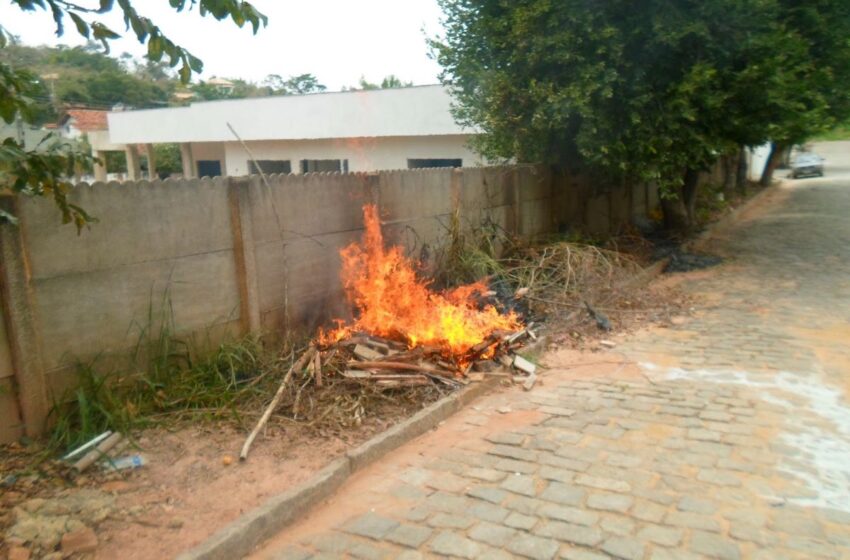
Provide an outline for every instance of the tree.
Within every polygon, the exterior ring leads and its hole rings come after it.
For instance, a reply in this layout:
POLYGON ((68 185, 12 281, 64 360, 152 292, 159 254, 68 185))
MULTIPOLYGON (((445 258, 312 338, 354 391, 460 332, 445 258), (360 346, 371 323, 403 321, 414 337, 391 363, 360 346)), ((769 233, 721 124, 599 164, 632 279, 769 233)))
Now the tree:
POLYGON ((648 181, 660 185, 667 226, 688 227, 694 221, 698 173, 722 155, 736 150, 738 145, 760 143, 770 137, 770 128, 777 117, 768 107, 802 106, 809 113, 817 111, 818 88, 807 71, 813 63, 800 54, 806 42, 780 19, 779 0, 740 2, 732 0, 651 0, 636 7, 626 0, 600 2, 529 0, 512 4, 494 0, 440 0, 446 16, 446 37, 431 44, 443 70, 442 78, 455 95, 455 115, 463 123, 479 127, 484 133, 477 139, 479 150, 489 157, 578 166, 611 183, 635 180, 648 181), (791 103, 795 97, 802 97, 807 101, 791 103))
POLYGON ((383 79, 380 85, 381 89, 387 89, 409 87, 413 85, 413 82, 404 82, 399 78, 393 74, 390 74, 383 79))
POLYGON ((305 74, 293 75, 286 79, 277 74, 269 74, 262 83, 267 89, 270 95, 295 95, 322 92, 327 90, 325 85, 321 84, 315 76, 309 72, 305 74))
POLYGON ((353 86, 349 88, 343 88, 343 92, 347 89, 354 91, 355 90, 366 90, 389 89, 407 87, 413 86, 413 82, 404 82, 394 74, 390 74, 383 79, 380 84, 367 81, 364 76, 361 76, 358 83, 358 86, 353 86))
MULTIPOLYGON (((64 0, 11 0, 23 11, 45 10, 51 13, 57 35, 63 35, 67 20, 71 21, 79 35, 100 42, 105 50, 109 51, 109 41, 121 36, 97 20, 97 16, 117 10, 122 14, 128 31, 132 32, 141 43, 147 45, 147 58, 153 62, 167 61, 170 68, 179 67, 178 74, 184 83, 188 82, 193 72, 200 72, 203 66, 201 60, 163 34, 153 21, 137 12, 131 0, 100 0, 95 7, 87 7, 64 0)), ((79 230, 92 219, 83 209, 67 201, 67 193, 73 186, 66 177, 72 176, 76 167, 92 157, 52 138, 33 149, 28 149, 13 139, 5 139, 0 147, 0 188, 7 188, 17 193, 34 196, 51 196, 62 213, 63 223, 74 222, 79 230)), ((38 79, 31 73, 2 62, 0 66, 0 117, 8 124, 19 118, 31 122, 35 118, 37 106, 31 99, 44 94, 38 79)), ((256 34, 260 26, 266 26, 267 18, 247 2, 239 0, 170 0, 171 7, 178 11, 197 6, 201 17, 209 15, 218 20, 229 19, 240 28, 249 23, 256 34)), ((9 35, 0 27, 0 50, 7 48, 9 35)), ((15 217, 4 211, 0 218, 13 221, 15 217)), ((71 55, 77 56, 77 52, 70 48, 71 55)), ((98 87, 96 83, 85 86, 98 87)))

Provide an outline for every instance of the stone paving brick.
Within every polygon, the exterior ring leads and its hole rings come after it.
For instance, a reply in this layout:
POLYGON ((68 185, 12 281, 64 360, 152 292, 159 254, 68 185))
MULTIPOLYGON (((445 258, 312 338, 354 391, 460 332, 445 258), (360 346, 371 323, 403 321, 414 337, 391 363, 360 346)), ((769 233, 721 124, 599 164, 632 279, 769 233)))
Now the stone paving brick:
POLYGON ((448 529, 467 529, 475 523, 475 518, 469 516, 465 514, 456 514, 438 513, 427 520, 428 525, 435 528, 448 529))
POLYGON ((302 548, 289 545, 277 551, 274 551, 266 557, 266 560, 306 560, 312 556, 310 552, 302 548))
POLYGON ((525 440, 525 436, 519 433, 505 432, 506 433, 492 434, 485 437, 486 440, 492 443, 497 444, 521 446, 525 440))
POLYGON ((450 556, 470 559, 479 558, 482 551, 481 546, 475 542, 456 533, 448 531, 442 531, 428 545, 433 552, 446 556, 450 556))
POLYGON ((684 536, 684 530, 677 528, 668 527, 657 525, 647 525, 641 529, 637 534, 638 540, 654 543, 659 545, 671 547, 678 546, 681 542, 684 536))
POLYGON ((537 471, 538 467, 538 464, 525 461, 521 461, 510 459, 501 459, 492 466, 494 469, 511 473, 531 474, 537 471))
POLYGON ((535 517, 516 512, 513 512, 507 516, 503 523, 507 526, 523 530, 530 530, 538 523, 538 519, 535 517))
POLYGON ((600 527, 606 532, 621 536, 629 536, 633 534, 635 530, 635 522, 627 517, 614 515, 607 515, 601 520, 600 527))
POLYGON ((548 503, 539 508, 538 514, 546 518, 562 521, 574 524, 590 526, 596 524, 599 519, 599 515, 593 512, 587 511, 581 508, 562 506, 548 503))
POLYGON ((710 515, 714 514, 717 510, 716 505, 710 501, 692 496, 685 496, 677 503, 677 509, 681 511, 705 514, 710 515))
POLYGON ((477 519, 485 521, 497 523, 503 521, 511 512, 510 510, 487 502, 480 502, 471 506, 468 512, 469 514, 477 519))
POLYGON ((560 554, 560 558, 564 560, 607 560, 610 558, 607 554, 595 552, 582 548, 565 547, 560 554))
POLYGON ((527 515, 534 515, 538 509, 545 503, 539 499, 531 498, 519 495, 513 495, 505 501, 503 506, 513 511, 527 515))
POLYGON ((601 544, 601 549, 615 558, 626 560, 642 560, 645 553, 645 545, 638 540, 624 537, 611 537, 601 544))
POLYGON ((667 508, 647 500, 638 499, 635 503, 631 511, 631 515, 637 519, 655 523, 659 522, 664 516, 667 510, 667 508))
POLYGON ((580 474, 575 477, 575 483, 582 486, 614 492, 630 492, 632 488, 630 484, 621 479, 630 479, 638 471, 624 472, 602 466, 593 466, 589 474, 580 474))
POLYGON ((507 474, 503 471, 486 468, 471 468, 464 472, 464 475, 468 477, 489 482, 497 482, 503 480, 507 474))
POLYGON ((471 504, 470 500, 461 496, 451 494, 444 492, 437 492, 425 498, 424 505, 438 511, 447 512, 456 512, 461 513, 467 510, 471 504))
POLYGON ((398 521, 377 515, 373 513, 366 513, 350 520, 341 527, 342 530, 349 533, 374 539, 381 539, 388 533, 399 525, 398 521))
POLYGON ((537 483, 535 477, 520 474, 508 475, 499 487, 507 491, 526 496, 533 497, 537 495, 537 483))
POLYGON ((689 547, 691 551, 713 558, 724 560, 739 560, 741 557, 740 548, 736 543, 723 538, 715 534, 709 533, 702 531, 693 531, 690 537, 690 543, 689 547))
POLYGON ((601 530, 595 527, 589 527, 554 521, 548 521, 535 526, 532 530, 533 533, 540 536, 557 539, 561 541, 583 546, 592 547, 600 543, 603 538, 603 534, 601 530))
POLYGON ((416 525, 411 525, 403 524, 390 531, 386 536, 386 540, 410 548, 418 548, 431 536, 432 532, 429 528, 416 525))
POLYGON ((723 486, 741 486, 741 481, 737 472, 715 469, 700 469, 697 475, 697 479, 700 481, 723 486))
POLYGON ((575 486, 557 482, 550 482, 540 495, 540 499, 565 505, 580 505, 586 494, 586 491, 575 486))
POLYGON ((625 495, 596 493, 591 493, 587 499, 587 506, 593 509, 625 513, 632 505, 634 501, 633 497, 625 495))
POLYGON ((473 527, 468 533, 469 537, 472 539, 491 546, 499 547, 503 547, 511 540, 517 537, 517 531, 508 527, 492 523, 482 522, 473 527))
POLYGON ((667 514, 663 520, 666 524, 678 527, 697 529, 719 533, 721 529, 720 525, 716 519, 702 514, 674 511, 667 514))
MULTIPOLYGON (((541 464, 549 466, 576 472, 583 472, 590 466, 589 462, 563 457, 559 455, 546 452, 540 454, 539 461, 541 464)), ((540 472, 542 473, 543 469, 541 468, 540 472)))
POLYGON ((477 486, 467 490, 466 494, 471 497, 483 500, 496 504, 502 503, 508 495, 508 493, 502 489, 483 486, 477 486))
POLYGON ((549 560, 555 557, 560 547, 556 541, 527 534, 521 534, 507 543, 507 549, 517 555, 535 560, 549 560))
POLYGON ((759 547, 766 547, 778 544, 779 540, 778 536, 774 533, 763 530, 753 525, 745 523, 732 523, 729 528, 730 536, 738 540, 756 543, 759 547))
POLYGON ((522 448, 504 445, 493 445, 488 451, 489 454, 519 461, 533 462, 537 460, 538 452, 522 448))

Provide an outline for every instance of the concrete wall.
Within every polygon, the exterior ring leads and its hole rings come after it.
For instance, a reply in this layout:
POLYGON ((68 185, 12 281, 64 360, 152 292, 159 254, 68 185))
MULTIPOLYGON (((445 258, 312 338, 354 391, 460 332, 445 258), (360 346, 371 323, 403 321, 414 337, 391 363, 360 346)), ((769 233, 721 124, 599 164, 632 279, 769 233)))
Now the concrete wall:
MULTIPOLYGON (((69 197, 100 220, 77 237, 72 225, 62 225, 50 200, 23 198, 15 203, 21 227, 0 226, 2 309, 15 312, 0 323, 0 388, 18 385, 19 393, 0 393, 0 442, 20 436, 22 416, 28 433, 36 434, 43 420, 45 395, 60 396, 74 381, 74 363, 98 358, 105 368, 127 357, 148 322, 147 317, 170 307, 177 333, 219 337, 241 333, 278 334, 299 326, 311 327, 348 312, 339 281, 339 249, 360 237, 363 228, 361 208, 364 203, 378 203, 388 239, 426 261, 448 238, 454 212, 467 230, 489 224, 524 237, 570 230, 590 230, 601 235, 652 209, 645 187, 600 189, 581 177, 556 175, 541 166, 386 171, 379 173, 270 175, 267 186, 257 177, 81 184, 69 197)), ((397 157, 413 155, 402 145, 397 157)))
MULTIPOLYGON (((303 159, 330 159, 349 160, 349 172, 401 169, 407 169, 408 158, 461 158, 465 167, 481 165, 482 159, 467 147, 468 135, 446 135, 442 136, 347 138, 316 140, 301 140, 251 141, 246 144, 256 160, 290 160, 292 173, 300 173, 299 162, 303 159)), ((223 147, 227 175, 236 176, 249 174, 248 163, 250 159, 244 147, 237 141, 216 144, 223 147)), ((192 144, 194 160, 204 159, 219 159, 216 157, 203 157, 198 150, 199 144, 192 144)))

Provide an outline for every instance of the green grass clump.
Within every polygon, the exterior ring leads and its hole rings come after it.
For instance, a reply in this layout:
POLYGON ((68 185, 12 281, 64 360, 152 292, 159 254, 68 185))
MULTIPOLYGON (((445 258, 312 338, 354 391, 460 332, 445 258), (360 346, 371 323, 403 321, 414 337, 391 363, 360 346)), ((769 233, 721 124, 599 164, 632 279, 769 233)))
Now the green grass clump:
POLYGON ((241 425, 241 410, 268 397, 270 385, 279 382, 278 372, 287 364, 286 344, 275 352, 265 349, 258 337, 244 337, 221 342, 211 348, 212 344, 198 344, 176 334, 170 310, 170 303, 166 301, 162 313, 154 313, 152 306, 134 349, 125 360, 114 360, 125 365, 110 368, 104 367, 100 360, 77 364, 77 385, 54 403, 51 413, 52 430, 48 448, 54 451, 73 448, 108 430, 130 434, 134 430, 159 424, 184 420, 199 421, 217 419, 229 419, 241 425))

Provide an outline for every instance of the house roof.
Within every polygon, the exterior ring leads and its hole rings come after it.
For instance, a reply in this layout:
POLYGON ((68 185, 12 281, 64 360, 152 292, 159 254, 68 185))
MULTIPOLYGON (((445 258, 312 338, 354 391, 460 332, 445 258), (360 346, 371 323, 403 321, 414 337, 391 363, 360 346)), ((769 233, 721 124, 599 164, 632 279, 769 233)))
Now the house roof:
POLYGON ((69 119, 73 119, 73 123, 74 127, 81 131, 85 132, 99 130, 105 130, 108 128, 107 111, 87 109, 67 109, 64 116, 59 123, 63 124, 69 119))
POLYGON ((193 103, 185 107, 117 112, 109 113, 108 117, 111 142, 120 144, 143 143, 237 141, 228 127, 228 122, 244 141, 447 135, 469 134, 475 131, 460 126, 454 120, 450 111, 451 99, 446 89, 439 85, 403 88, 322 93, 193 103))

